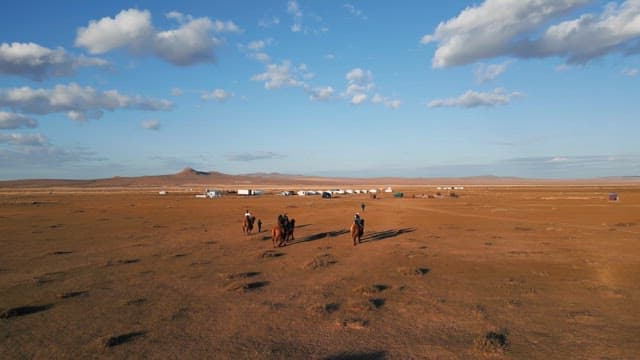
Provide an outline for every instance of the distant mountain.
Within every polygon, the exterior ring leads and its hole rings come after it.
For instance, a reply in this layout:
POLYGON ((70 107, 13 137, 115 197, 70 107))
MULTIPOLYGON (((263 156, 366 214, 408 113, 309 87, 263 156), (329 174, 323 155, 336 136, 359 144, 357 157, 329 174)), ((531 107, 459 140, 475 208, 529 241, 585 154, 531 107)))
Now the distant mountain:
POLYGON ((321 177, 315 176, 293 175, 277 173, 256 173, 237 175, 232 175, 214 171, 200 171, 187 167, 176 174, 132 177, 116 177, 100 179, 84 180, 45 179, 0 181, 0 188, 38 188, 61 187, 96 188, 117 188, 189 186, 200 187, 243 187, 248 188, 273 187, 299 188, 312 186, 317 187, 355 186, 360 185, 366 186, 439 185, 485 185, 562 184, 640 184, 640 177, 634 176, 601 178, 597 179, 529 179, 513 177, 499 177, 491 175, 459 178, 407 178, 397 177, 355 178, 321 177))

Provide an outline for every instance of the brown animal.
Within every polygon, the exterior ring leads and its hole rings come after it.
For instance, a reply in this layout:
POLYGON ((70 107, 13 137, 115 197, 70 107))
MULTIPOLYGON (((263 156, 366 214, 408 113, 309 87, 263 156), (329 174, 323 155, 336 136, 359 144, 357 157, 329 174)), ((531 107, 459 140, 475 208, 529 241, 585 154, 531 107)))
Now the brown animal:
POLYGON ((360 243, 364 232, 364 219, 361 219, 359 225, 358 223, 354 221, 354 222, 351 226, 350 231, 354 246, 358 243, 360 243))
POLYGON ((285 241, 286 241, 285 236, 285 229, 279 224, 272 228, 272 236, 273 246, 274 248, 282 246, 285 241))
POLYGON ((244 218, 242 228, 243 233, 247 235, 251 234, 252 230, 253 230, 253 226, 255 219, 255 217, 253 216, 244 216, 244 218))

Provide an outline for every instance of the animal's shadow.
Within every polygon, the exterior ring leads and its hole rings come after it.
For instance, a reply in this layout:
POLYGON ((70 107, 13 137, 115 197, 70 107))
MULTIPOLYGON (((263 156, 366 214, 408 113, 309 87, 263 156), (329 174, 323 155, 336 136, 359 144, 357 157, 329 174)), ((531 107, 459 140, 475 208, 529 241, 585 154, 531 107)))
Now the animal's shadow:
POLYGON ((291 245, 301 243, 315 241, 323 239, 329 237, 334 237, 349 233, 349 230, 345 229, 340 229, 340 230, 324 232, 313 234, 303 238, 298 238, 294 241, 287 242, 287 245, 291 245))
POLYGON ((368 233, 367 233, 365 228, 365 235, 361 238, 361 243, 378 241, 383 240, 401 235, 407 233, 413 232, 417 229, 413 228, 401 228, 399 229, 393 229, 368 233))

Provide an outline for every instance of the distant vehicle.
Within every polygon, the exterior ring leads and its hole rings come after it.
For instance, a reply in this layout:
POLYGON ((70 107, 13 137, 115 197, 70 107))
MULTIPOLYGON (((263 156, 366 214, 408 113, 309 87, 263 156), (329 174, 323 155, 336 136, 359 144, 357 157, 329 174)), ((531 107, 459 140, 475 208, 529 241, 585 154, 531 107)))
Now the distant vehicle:
POLYGON ((330 192, 325 191, 325 192, 322 193, 322 198, 329 198, 329 200, 332 196, 330 192))

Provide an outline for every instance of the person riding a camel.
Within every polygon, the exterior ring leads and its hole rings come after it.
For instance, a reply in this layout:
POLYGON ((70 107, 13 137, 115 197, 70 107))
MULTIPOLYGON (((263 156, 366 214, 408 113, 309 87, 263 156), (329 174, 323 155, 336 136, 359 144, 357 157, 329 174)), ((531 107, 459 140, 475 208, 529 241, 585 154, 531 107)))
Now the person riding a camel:
POLYGON ((248 217, 251 218, 252 216, 252 215, 248 209, 247 209, 244 215, 246 216, 244 217, 248 217))

